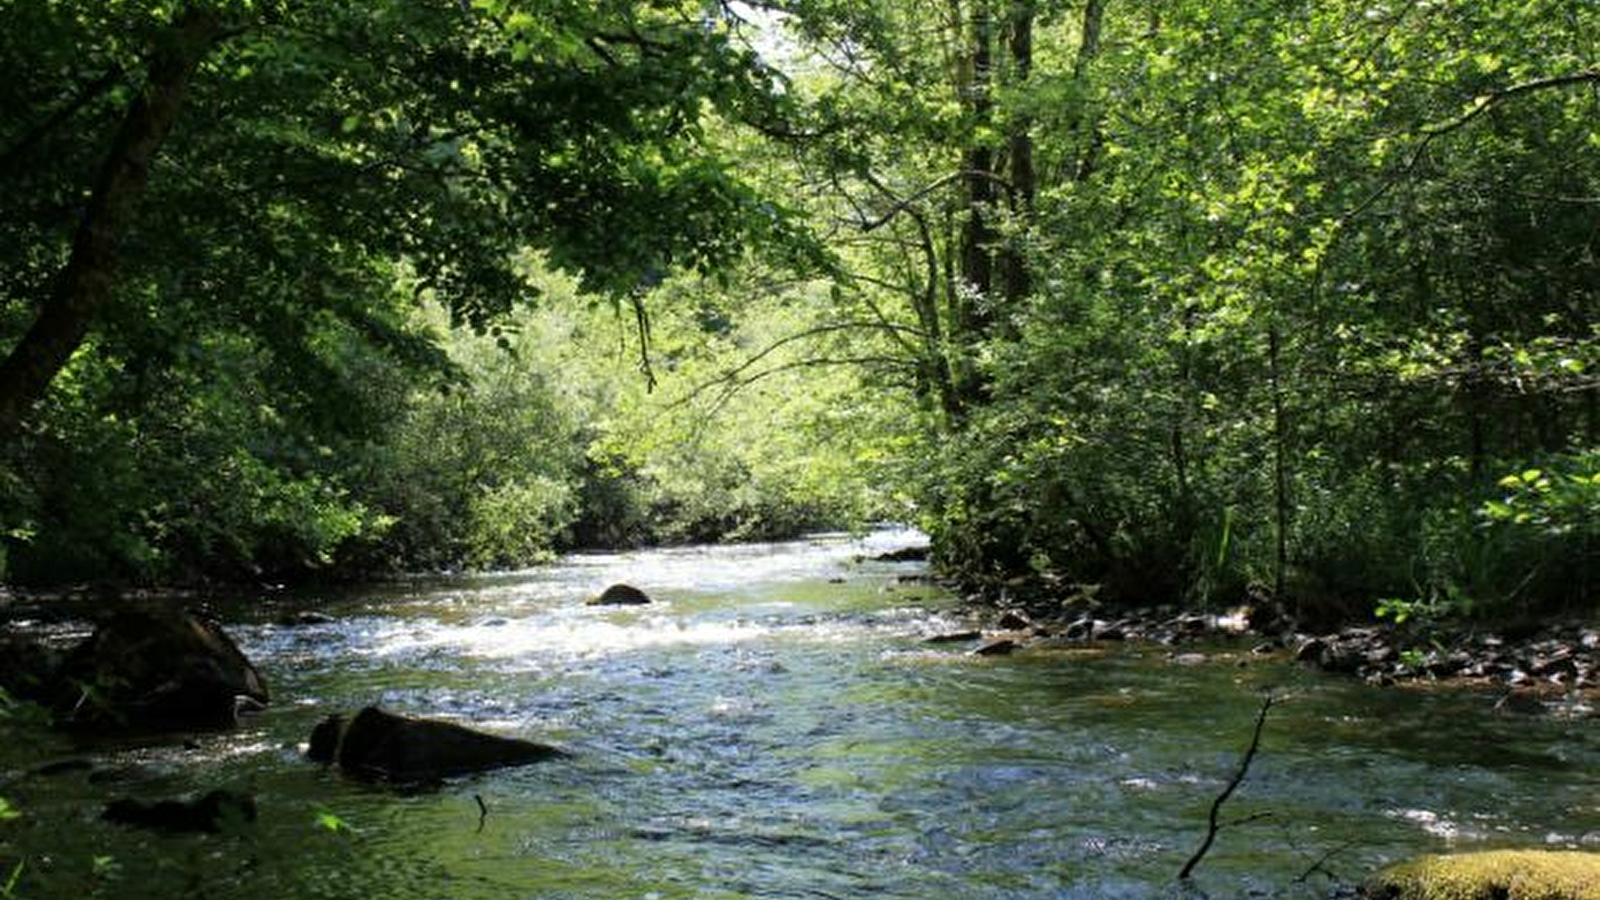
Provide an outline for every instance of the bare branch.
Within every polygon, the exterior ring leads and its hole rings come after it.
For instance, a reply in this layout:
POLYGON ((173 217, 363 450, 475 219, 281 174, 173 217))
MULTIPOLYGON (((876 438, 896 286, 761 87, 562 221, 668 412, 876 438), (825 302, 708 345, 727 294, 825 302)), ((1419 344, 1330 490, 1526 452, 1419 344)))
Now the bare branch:
MULTIPOLYGON (((821 335, 852 330, 873 330, 895 334, 901 332, 920 335, 915 329, 885 321, 848 320, 820 325, 787 335, 773 342, 738 365, 715 378, 697 385, 687 394, 671 406, 676 407, 692 402, 707 390, 720 385, 733 385, 735 391, 755 381, 794 365, 790 364, 766 370, 753 377, 741 378, 744 373, 784 346, 821 335)), ((714 405, 719 408, 727 399, 721 399, 714 405)))
POLYGON ((1301 884, 1306 883, 1314 873, 1321 873, 1336 881, 1338 880, 1338 876, 1326 867, 1327 863, 1336 856, 1356 845, 1356 841, 1347 841, 1326 852, 1314 861, 1311 865, 1295 879, 1292 883, 1301 884))
MULTIPOLYGON (((1209 812, 1207 833, 1201 845, 1184 865, 1177 878, 1186 881, 1214 843, 1216 836, 1223 826, 1218 820, 1223 806, 1244 780, 1259 749, 1262 734, 1269 711, 1278 700, 1269 694, 1264 700, 1258 713, 1250 743, 1233 776, 1213 802, 1209 812)), ((1254 819, 1248 817, 1231 824, 1240 824, 1254 819)))
POLYGON ((742 378, 732 378, 725 380, 723 388, 707 413, 708 418, 713 417, 735 396, 745 388, 771 376, 799 369, 844 366, 879 366, 909 370, 914 374, 919 368, 915 361, 890 356, 876 355, 841 357, 813 357, 783 363, 742 378))

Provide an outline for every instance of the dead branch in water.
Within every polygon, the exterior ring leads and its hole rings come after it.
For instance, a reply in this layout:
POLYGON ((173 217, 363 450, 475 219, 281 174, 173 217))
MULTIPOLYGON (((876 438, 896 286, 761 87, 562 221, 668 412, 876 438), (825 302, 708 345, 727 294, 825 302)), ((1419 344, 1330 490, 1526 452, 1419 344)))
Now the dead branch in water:
POLYGON ((1229 823, 1221 823, 1219 817, 1223 806, 1243 781, 1259 749, 1262 734, 1268 713, 1278 698, 1269 694, 1264 700, 1258 713, 1250 743, 1234 775, 1215 799, 1209 811, 1207 833, 1201 845, 1184 865, 1177 878, 1186 881, 1212 846, 1219 831, 1226 825, 1241 824, 1263 818, 1265 813, 1229 823))

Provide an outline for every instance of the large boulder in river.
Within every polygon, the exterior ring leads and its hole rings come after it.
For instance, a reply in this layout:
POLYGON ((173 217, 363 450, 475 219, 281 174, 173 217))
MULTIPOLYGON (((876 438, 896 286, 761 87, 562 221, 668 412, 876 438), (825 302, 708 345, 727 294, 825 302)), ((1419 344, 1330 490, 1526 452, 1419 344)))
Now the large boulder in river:
POLYGON ((405 783, 433 781, 452 776, 538 762, 565 756, 563 751, 547 745, 484 733, 451 722, 399 716, 369 705, 347 721, 342 715, 329 716, 312 731, 307 756, 315 761, 337 765, 344 771, 355 776, 405 783))
POLYGON ((235 724, 242 706, 267 704, 269 696, 264 680, 234 642, 215 622, 194 613, 160 613, 126 610, 115 613, 100 622, 92 635, 68 653, 59 669, 59 686, 54 705, 62 722, 70 727, 152 732, 227 727, 235 724))
POLYGON ((57 686, 62 654, 37 639, 26 635, 0 634, 0 688, 14 698, 37 701, 46 701, 57 686))
POLYGON ((589 600, 587 605, 604 606, 633 605, 643 605, 651 603, 651 598, 643 591, 628 584, 620 583, 609 586, 599 595, 589 600))
POLYGON ((1600 853, 1533 850, 1505 850, 1457 854, 1425 856, 1390 866, 1373 875, 1362 887, 1362 895, 1373 900, 1600 900, 1600 853))

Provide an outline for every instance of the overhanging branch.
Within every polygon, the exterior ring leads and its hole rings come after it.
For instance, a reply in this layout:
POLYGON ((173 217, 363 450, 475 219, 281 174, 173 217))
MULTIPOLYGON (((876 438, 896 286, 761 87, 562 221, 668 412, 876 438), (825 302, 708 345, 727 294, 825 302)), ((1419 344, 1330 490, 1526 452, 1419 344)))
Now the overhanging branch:
POLYGON ((1527 81, 1479 97, 1466 112, 1446 122, 1425 126, 1420 131, 1421 139, 1398 170, 1388 178, 1370 195, 1339 217, 1341 221, 1348 221, 1368 210, 1391 191, 1395 186, 1414 172, 1434 141, 1461 129, 1491 110, 1510 100, 1533 93, 1581 84, 1600 84, 1600 69, 1591 68, 1580 72, 1527 81))

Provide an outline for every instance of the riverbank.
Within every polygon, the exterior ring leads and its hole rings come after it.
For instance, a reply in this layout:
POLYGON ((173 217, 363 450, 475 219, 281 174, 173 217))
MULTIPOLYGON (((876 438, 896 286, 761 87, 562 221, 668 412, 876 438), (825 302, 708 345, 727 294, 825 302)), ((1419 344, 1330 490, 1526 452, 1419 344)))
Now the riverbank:
POLYGON ((1385 622, 1354 624, 1327 631, 1301 631, 1280 617, 1247 605, 1217 612, 1199 612, 1168 605, 1129 609, 1104 607, 1080 594, 1064 601, 1044 602, 1035 597, 1019 603, 1002 594, 966 593, 964 601, 978 627, 973 634, 974 652, 990 656, 1035 647, 1044 649, 1076 644, 1140 642, 1178 648, 1184 645, 1234 641, 1258 655, 1286 655, 1297 662, 1335 674, 1358 678, 1375 686, 1444 686, 1500 690, 1510 697, 1564 702, 1566 707, 1590 716, 1600 712, 1600 622, 1571 618, 1530 627, 1525 623, 1436 624, 1426 630, 1385 622))
POLYGON ((972 658, 973 644, 925 645, 920 639, 948 629, 998 626, 998 616, 928 583, 919 563, 879 558, 921 538, 907 533, 565 557, 527 572, 374 585, 354 593, 221 597, 214 611, 271 688, 273 704, 238 729, 173 743, 74 747, 67 737, 0 721, 0 791, 23 815, 7 827, 7 860, 27 858, 19 895, 220 896, 251 900, 291 896, 447 896, 469 900, 536 895, 586 900, 638 895, 875 897, 884 900, 1039 900, 1175 896, 1175 876, 1205 830, 1206 810, 1238 764, 1240 745, 1265 691, 1304 688, 1273 712, 1262 756, 1227 811, 1240 821, 1270 811, 1272 820, 1225 831, 1194 877, 1194 892, 1269 900, 1327 900, 1330 875, 1303 875, 1315 858, 1347 878, 1451 845, 1600 846, 1600 733, 1548 715, 1508 715, 1464 692, 1374 690, 1290 668, 1288 647, 1251 655, 1265 639, 1171 611, 1151 626, 1184 628, 1169 647, 1149 628, 1100 607, 1072 611, 1121 625, 1139 648, 1056 637, 1064 651, 972 658), (561 747, 572 755, 545 765, 449 780, 432 790, 396 794, 334 775, 304 757, 302 743, 330 715, 371 706, 561 747), (245 835, 152 838, 98 816, 109 799, 202 798, 219 789, 255 795, 259 814, 245 835), (642 607, 594 607, 582 600, 618 580, 641 586, 656 601, 642 607), (279 616, 303 609, 328 613, 322 622, 284 626, 279 616), (115 882, 90 882, 102 857, 116 861, 115 882), (251 864, 225 851, 248 840, 251 864))

